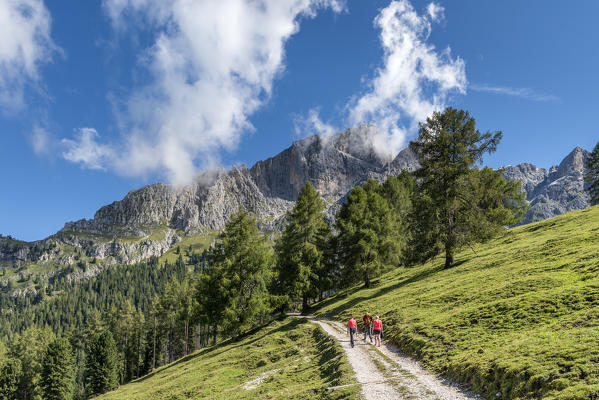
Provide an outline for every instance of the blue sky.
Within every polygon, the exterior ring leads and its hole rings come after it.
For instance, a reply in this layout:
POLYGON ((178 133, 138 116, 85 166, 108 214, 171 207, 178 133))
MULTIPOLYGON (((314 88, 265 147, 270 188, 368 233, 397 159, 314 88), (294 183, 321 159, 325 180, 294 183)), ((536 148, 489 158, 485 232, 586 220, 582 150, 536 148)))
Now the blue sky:
POLYGON ((76 1, 0 0, 0 33, 6 42, 0 45, 0 164, 4 190, 0 202, 0 233, 26 240, 38 240, 59 230, 66 221, 92 217, 98 207, 122 198, 128 191, 156 181, 184 182, 203 168, 243 163, 249 166, 288 147, 293 140, 310 133, 336 131, 364 121, 381 125, 383 147, 397 150, 413 138, 415 125, 430 108, 448 105, 469 110, 482 130, 502 130, 505 136, 497 152, 485 160, 493 167, 527 161, 545 168, 557 163, 577 145, 591 150, 599 138, 596 124, 599 60, 598 2, 589 0, 566 4, 558 1, 448 2, 370 0, 206 1, 187 8, 184 1, 130 0, 76 1))

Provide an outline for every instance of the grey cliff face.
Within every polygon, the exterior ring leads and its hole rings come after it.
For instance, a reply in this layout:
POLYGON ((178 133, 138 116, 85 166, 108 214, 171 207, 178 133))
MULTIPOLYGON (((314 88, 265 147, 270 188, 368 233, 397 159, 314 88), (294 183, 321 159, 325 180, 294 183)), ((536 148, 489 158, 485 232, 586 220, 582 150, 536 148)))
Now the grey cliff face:
MULTIPOLYGON (((121 200, 100 208, 92 219, 66 223, 63 229, 51 237, 38 242, 28 243, 0 238, 0 262, 12 263, 42 260, 67 265, 77 263, 73 254, 60 252, 61 245, 70 246, 88 257, 111 263, 132 263, 154 256, 159 256, 180 240, 182 236, 222 229, 229 217, 241 207, 255 214, 261 229, 273 231, 281 227, 286 213, 292 206, 303 185, 310 181, 325 199, 327 217, 332 220, 350 189, 371 179, 383 180, 404 170, 415 171, 419 165, 415 154, 407 147, 393 158, 382 156, 376 150, 376 127, 363 125, 329 137, 313 136, 294 142, 291 146, 274 157, 258 162, 250 169, 243 166, 204 172, 188 187, 175 187, 161 183, 152 184, 130 192, 121 200)), ((507 180, 521 180, 531 206, 522 223, 528 223, 589 206, 589 199, 584 189, 584 165, 589 152, 577 147, 557 166, 547 170, 526 163, 502 168, 507 180)))
POLYGON ((257 162, 250 170, 243 166, 233 168, 229 171, 222 170, 206 173, 190 186, 178 188, 159 183, 130 192, 124 199, 101 208, 91 220, 82 220, 66 224, 61 232, 72 232, 121 236, 144 237, 159 227, 167 227, 188 234, 201 232, 207 229, 216 230, 223 228, 230 215, 241 207, 255 214, 262 229, 275 229, 290 208, 305 183, 310 181, 327 201, 328 208, 334 212, 339 202, 354 187, 371 178, 382 180, 401 169, 415 170, 417 163, 415 156, 408 150, 404 150, 393 160, 387 160, 376 153, 373 140, 375 127, 364 125, 328 138, 313 136, 294 142, 290 147, 272 158, 257 162))
POLYGON ((331 198, 336 200, 344 195, 348 190, 370 178, 380 178, 385 176, 384 167, 388 162, 375 151, 373 140, 375 127, 365 125, 347 130, 330 138, 316 135, 294 142, 292 146, 274 157, 258 162, 251 168, 250 172, 260 191, 269 197, 278 197, 292 202, 296 199, 302 187, 306 182, 310 182, 325 198, 331 198))
POLYGON ((587 208, 590 204, 590 198, 585 190, 584 177, 586 170, 585 164, 590 152, 577 146, 558 166, 551 167, 549 171, 526 163, 513 166, 504 167, 504 177, 509 180, 517 179, 521 180, 529 202, 529 208, 520 224, 525 224, 553 217, 570 211, 587 208))
POLYGON ((413 170, 417 168, 417 161, 412 151, 404 150, 393 159, 379 155, 375 146, 376 127, 369 125, 363 125, 330 137, 313 136, 294 142, 292 146, 275 156, 257 163, 250 169, 244 166, 234 167, 228 171, 222 169, 204 172, 188 187, 175 187, 161 183, 152 184, 130 192, 121 200, 100 208, 91 219, 66 223, 63 229, 48 239, 33 243, 16 242, 8 246, 0 246, 0 261, 47 261, 69 266, 77 262, 74 254, 55 250, 63 244, 89 257, 108 263, 134 263, 152 256, 159 256, 180 240, 181 236, 222 229, 229 217, 241 207, 255 214, 260 228, 273 231, 281 227, 286 213, 293 205, 305 182, 311 182, 325 199, 327 216, 331 220, 340 207, 340 203, 351 189, 371 178, 381 180, 404 169, 413 170), (46 249, 50 245, 52 251, 46 249))
POLYGON ((508 180, 520 180, 522 183, 522 188, 527 194, 527 200, 530 200, 534 190, 540 184, 548 177, 548 172, 543 168, 538 168, 531 164, 527 163, 522 163, 515 166, 510 166, 504 167, 503 172, 504 177, 508 180))

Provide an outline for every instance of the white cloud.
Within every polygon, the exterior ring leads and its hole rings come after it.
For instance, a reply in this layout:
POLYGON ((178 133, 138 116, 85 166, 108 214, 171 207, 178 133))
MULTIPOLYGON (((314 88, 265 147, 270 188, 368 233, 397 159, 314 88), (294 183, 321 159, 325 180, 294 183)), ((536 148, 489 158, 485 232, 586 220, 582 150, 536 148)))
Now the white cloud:
POLYGON ((492 93, 518 97, 530 100, 537 101, 559 101, 559 97, 552 95, 542 94, 535 91, 529 88, 515 88, 494 86, 477 84, 471 84, 468 88, 475 91, 492 93))
POLYGON ((438 22, 444 19, 444 8, 438 4, 433 2, 427 6, 427 12, 429 16, 433 22, 438 22))
POLYGON ((46 129, 36 124, 33 128, 30 137, 32 146, 35 154, 39 156, 43 155, 47 155, 51 154, 51 150, 52 142, 46 129))
POLYGON ((98 134, 96 130, 92 128, 81 128, 76 131, 77 135, 76 140, 67 139, 63 139, 62 143, 66 150, 64 151, 63 156, 66 160, 76 163, 80 163, 87 168, 99 170, 103 170, 106 162, 113 158, 115 153, 113 149, 108 146, 97 143, 98 134))
POLYGON ((144 175, 151 172, 164 174, 173 184, 189 183, 196 175, 198 167, 207 167, 218 161, 218 151, 235 149, 243 133, 253 129, 248 118, 270 98, 274 81, 284 68, 285 42, 298 31, 300 18, 313 17, 319 8, 327 7, 338 13, 345 8, 345 0, 204 0, 200 1, 180 0, 104 0, 104 7, 117 31, 129 30, 133 21, 143 22, 143 28, 157 32, 154 44, 142 54, 143 65, 151 74, 151 83, 134 91, 122 107, 117 117, 122 128, 122 143, 106 145, 99 144, 95 135, 82 136, 78 142, 66 141, 72 146, 64 158, 83 163, 91 168, 108 167, 128 175, 144 175), (90 151, 93 146, 101 150, 95 153, 90 151), (78 150, 75 145, 84 146, 78 150))
POLYGON ((380 39, 384 52, 383 66, 377 70, 368 91, 349 104, 349 124, 354 125, 361 123, 374 123, 380 130, 380 136, 376 140, 379 150, 387 154, 395 154, 404 144, 407 137, 415 132, 420 121, 431 115, 433 111, 443 108, 451 93, 465 93, 467 82, 464 62, 460 57, 452 59, 449 47, 439 52, 428 40, 432 27, 432 23, 442 19, 443 8, 433 3, 427 7, 427 14, 419 15, 407 0, 391 1, 375 19, 375 26, 380 29, 380 39))
POLYGON ((53 42, 50 35, 51 17, 42 0, 1 0, 0 5, 0 54, 0 105, 5 112, 14 112, 24 107, 24 90, 27 84, 36 84, 39 79, 39 69, 41 65, 50 61, 53 53, 59 49, 53 42))
POLYGON ((305 136, 317 134, 328 137, 338 132, 338 129, 328 123, 323 122, 320 117, 320 109, 317 107, 309 110, 307 115, 295 117, 293 122, 296 136, 304 137, 305 136))

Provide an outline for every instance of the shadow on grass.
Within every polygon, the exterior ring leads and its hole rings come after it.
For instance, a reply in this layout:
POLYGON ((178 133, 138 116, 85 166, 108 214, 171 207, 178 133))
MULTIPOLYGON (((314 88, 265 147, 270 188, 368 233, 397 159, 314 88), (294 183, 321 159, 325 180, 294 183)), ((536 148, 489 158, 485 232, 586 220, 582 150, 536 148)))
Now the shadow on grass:
POLYGON ((270 330, 263 335, 257 337, 249 341, 243 341, 244 339, 257 333, 271 324, 276 321, 281 321, 285 319, 285 315, 280 317, 233 338, 228 339, 221 343, 208 347, 202 349, 197 352, 181 358, 171 363, 161 367, 133 381, 138 383, 146 380, 161 372, 166 371, 182 363, 186 362, 195 358, 210 354, 216 356, 242 346, 248 346, 263 338, 267 335, 271 335, 280 332, 288 332, 294 330, 297 326, 306 322, 306 318, 293 318, 287 323, 282 325, 275 329, 270 330), (232 344, 237 342, 243 342, 233 345, 232 344))
POLYGON ((316 345, 319 354, 318 363, 321 378, 332 385, 336 385, 340 383, 343 376, 343 372, 341 368, 343 364, 343 358, 342 360, 343 350, 337 347, 336 340, 332 339, 319 327, 315 327, 312 332, 312 336, 316 345))
MULTIPOLYGON (((348 301, 345 301, 326 312, 326 316, 334 316, 339 314, 343 311, 352 308, 361 302, 379 297, 405 286, 419 281, 444 270, 443 266, 428 269, 408 278, 401 280, 395 284, 383 287, 377 290, 372 291, 371 294, 355 297, 348 301)), ((358 286, 338 294, 315 305, 313 310, 319 310, 340 302, 344 299, 353 294, 366 288, 362 286, 358 286)), ((454 263, 450 269, 460 266, 470 259, 463 259, 454 263)), ((380 283, 381 277, 373 281, 373 286, 370 290, 375 289, 380 283)))

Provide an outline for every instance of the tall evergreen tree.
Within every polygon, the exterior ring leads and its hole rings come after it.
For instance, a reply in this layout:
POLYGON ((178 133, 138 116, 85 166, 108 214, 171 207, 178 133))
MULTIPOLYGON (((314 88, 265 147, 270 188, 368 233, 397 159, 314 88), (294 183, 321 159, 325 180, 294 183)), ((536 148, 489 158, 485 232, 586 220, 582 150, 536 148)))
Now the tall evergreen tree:
POLYGON ((63 338, 58 338, 49 344, 42 361, 41 384, 43 396, 44 400, 69 400, 73 398, 74 380, 74 370, 72 349, 68 340, 63 338))
MULTIPOLYGON (((350 193, 336 218, 336 227, 338 231, 337 242, 340 260, 343 265, 343 274, 346 285, 362 280, 366 287, 370 287, 371 280, 379 275, 388 266, 397 265, 399 261, 398 232, 397 226, 398 218, 393 213, 385 196, 383 188, 376 180, 370 180, 362 187, 355 187, 350 193)), ((391 191, 391 187, 386 188, 391 191)))
POLYGON ((91 337, 87 346, 86 371, 86 387, 90 395, 92 395, 104 393, 117 387, 119 382, 119 373, 120 365, 117 347, 112 334, 108 329, 91 337))
POLYGON ((306 311, 309 305, 309 299, 317 297, 329 284, 330 279, 326 275, 326 268, 324 253, 327 241, 330 236, 330 230, 324 214, 324 201, 309 182, 304 185, 292 210, 287 214, 287 223, 276 246, 278 278, 282 294, 288 296, 290 302, 302 301, 302 310, 306 311))
POLYGON ((21 398, 19 395, 19 384, 22 374, 21 363, 19 359, 9 358, 0 363, 0 400, 11 400, 21 398))
POLYGON ((48 345, 54 338, 53 332, 48 328, 41 329, 37 328, 29 328, 20 335, 16 335, 11 342, 9 346, 9 357, 20 360, 21 368, 22 372, 20 376, 18 398, 33 400, 42 399, 40 382, 41 374, 41 361, 48 345))
POLYGON ((591 205, 595 205, 599 204, 599 142, 598 142, 586 162, 587 171, 584 178, 587 185, 587 190, 591 198, 591 205))
POLYGON ((231 216, 218 240, 209 253, 208 258, 210 267, 208 272, 199 279, 197 298, 200 315, 213 326, 214 337, 216 337, 216 324, 220 324, 226 333, 232 335, 245 331, 264 320, 270 311, 269 295, 266 289, 266 284, 271 278, 273 257, 272 250, 263 234, 259 232, 255 219, 244 210, 240 210, 231 216))
POLYGON ((396 243, 400 256, 400 261, 405 262, 408 255, 407 247, 410 240, 411 234, 410 216, 413 210, 412 200, 415 184, 413 175, 404 169, 397 177, 391 176, 382 184, 382 194, 386 199, 392 214, 393 222, 393 239, 396 243))
MULTIPOLYGON (((502 194, 502 201, 507 212, 503 221, 487 209, 484 201, 490 194, 480 194, 480 191, 493 190, 492 186, 476 186, 477 193, 471 193, 472 186, 469 178, 476 163, 482 163, 483 154, 494 152, 502 137, 502 131, 482 133, 475 128, 475 120, 468 112, 449 107, 443 112, 435 112, 425 123, 421 123, 418 138, 410 143, 410 147, 418 157, 421 168, 415 172, 419 183, 419 195, 421 199, 417 203, 420 208, 415 212, 419 217, 413 221, 422 226, 414 228, 414 232, 421 233, 422 237, 416 235, 413 239, 421 246, 426 245, 431 251, 433 255, 442 248, 445 253, 445 268, 449 267, 453 264, 455 251, 461 246, 476 240, 482 235, 481 229, 485 230, 516 221, 521 210, 520 193, 512 186, 502 194), (472 194, 480 201, 480 210, 472 208, 472 194)), ((509 188, 502 184, 504 189, 509 188)))
MULTIPOLYGON (((216 344, 217 339, 218 327, 222 320, 227 300, 227 283, 225 279, 225 269, 220 265, 215 265, 210 267, 199 276, 196 286, 196 301, 198 306, 197 313, 198 318, 202 324, 210 329, 210 335, 212 339, 212 345, 216 344)), ((210 259, 210 253, 206 256, 210 259)))

